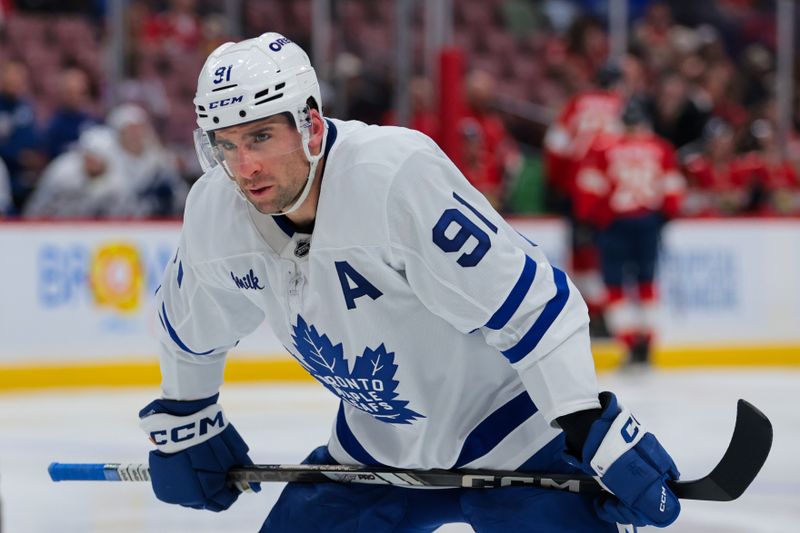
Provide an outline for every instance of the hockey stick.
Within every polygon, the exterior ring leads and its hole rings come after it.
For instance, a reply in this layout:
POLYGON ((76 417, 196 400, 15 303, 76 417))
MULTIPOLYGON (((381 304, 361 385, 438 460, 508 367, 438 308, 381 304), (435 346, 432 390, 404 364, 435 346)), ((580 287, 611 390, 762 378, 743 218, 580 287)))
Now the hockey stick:
MULTIPOLYGON (((600 493, 603 489, 592 476, 549 474, 485 470, 404 470, 378 467, 335 465, 254 465, 229 471, 229 481, 264 482, 305 482, 309 483, 332 482, 378 484, 411 487, 489 488, 526 485, 566 490, 582 493, 600 493)), ((751 483, 765 462, 772 444, 772 425, 765 415, 745 400, 738 400, 737 416, 732 437, 727 449, 717 466, 705 477, 688 481, 672 481, 667 483, 679 499, 730 501, 739 497, 751 483)), ((71 464, 51 463, 48 469, 52 480, 149 481, 149 467, 145 464, 71 464)))

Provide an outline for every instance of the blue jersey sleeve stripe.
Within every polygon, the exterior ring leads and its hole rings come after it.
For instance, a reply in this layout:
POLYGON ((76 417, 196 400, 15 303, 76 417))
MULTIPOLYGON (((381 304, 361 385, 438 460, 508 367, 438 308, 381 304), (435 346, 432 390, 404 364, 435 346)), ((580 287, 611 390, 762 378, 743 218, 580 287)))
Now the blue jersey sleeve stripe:
POLYGON ((537 412, 537 408, 526 391, 524 391, 500 407, 479 423, 467 437, 454 467, 458 468, 475 460, 488 453, 513 431, 537 412))
POLYGON ((538 247, 538 245, 532 241, 527 237, 523 234, 521 232, 517 231, 518 234, 533 247, 538 247))
POLYGON ((344 410, 344 404, 340 400, 340 404, 337 416, 336 425, 336 435, 344 450, 352 457, 359 462, 365 465, 378 466, 383 466, 367 452, 352 432, 347 422, 344 410))
POLYGON ((536 272, 536 264, 530 257, 526 255, 523 270, 517 282, 504 302, 485 325, 488 329, 498 330, 505 326, 519 307, 527 294, 534 280, 536 272))
POLYGON ((177 283, 179 288, 181 288, 184 273, 183 271, 182 262, 181 260, 178 264, 177 283))
POLYGON ((522 359, 534 349, 565 306, 569 295, 569 289, 566 276, 563 271, 553 267, 554 275, 554 279, 557 290, 556 295, 546 304, 544 309, 532 326, 525 334, 516 345, 502 352, 505 357, 512 363, 516 363, 522 359))
POLYGON ((165 307, 165 304, 162 303, 161 311, 159 314, 162 324, 175 344, 185 352, 195 355, 207 355, 213 353, 214 349, 204 352, 196 352, 191 350, 179 337, 169 321, 165 307))
POLYGON ((538 450, 514 471, 520 472, 545 472, 552 471, 553 464, 557 463, 561 464, 563 468, 566 468, 568 473, 580 473, 580 471, 576 468, 565 465, 562 461, 562 453, 566 446, 563 432, 557 435, 547 444, 538 450))
POLYGON ((497 233, 498 229, 496 225, 491 222, 481 213, 474 207, 464 199, 460 196, 457 193, 453 192, 453 197, 460 203, 466 207, 482 221, 493 233, 497 233))

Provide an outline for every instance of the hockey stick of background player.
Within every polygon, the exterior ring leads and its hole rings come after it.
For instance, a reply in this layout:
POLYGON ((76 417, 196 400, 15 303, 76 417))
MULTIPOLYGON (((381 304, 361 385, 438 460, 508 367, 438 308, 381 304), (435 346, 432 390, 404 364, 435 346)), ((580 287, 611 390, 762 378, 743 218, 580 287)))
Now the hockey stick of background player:
MULTIPOLYGON (((338 465, 255 465, 231 470, 228 477, 231 482, 346 482, 417 487, 422 486, 476 488, 492 488, 510 486, 529 485, 584 493, 601 492, 604 488, 591 476, 480 470, 405 470, 385 468, 338 465)), ((763 413, 746 401, 739 399, 737 406, 737 415, 733 434, 727 449, 717 466, 705 477, 687 481, 667 481, 677 498, 716 501, 730 501, 739 497, 751 483, 765 462, 771 448, 773 433, 771 423, 763 413)), ((147 464, 73 464, 51 463, 48 470, 53 481, 78 480, 120 481, 149 481, 149 470, 147 464)))

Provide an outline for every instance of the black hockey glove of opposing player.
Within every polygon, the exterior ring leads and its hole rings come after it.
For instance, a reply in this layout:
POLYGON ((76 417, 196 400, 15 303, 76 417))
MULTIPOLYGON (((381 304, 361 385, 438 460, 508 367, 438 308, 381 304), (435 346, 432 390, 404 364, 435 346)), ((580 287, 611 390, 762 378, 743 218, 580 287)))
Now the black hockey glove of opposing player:
POLYGON ((594 503, 599 516, 609 522, 639 526, 652 525, 664 528, 676 519, 680 511, 679 501, 665 482, 678 479, 679 473, 673 461, 652 433, 647 432, 630 411, 621 406, 613 393, 604 392, 600 394, 602 412, 600 417, 592 424, 580 458, 565 452, 564 457, 567 462, 598 478, 602 485, 614 494, 600 496, 594 503))
POLYGON ((193 401, 155 400, 139 411, 140 425, 157 448, 148 455, 152 487, 157 498, 165 502, 200 509, 205 509, 217 512, 229 508, 236 500, 241 491, 249 488, 257 492, 261 489, 259 484, 245 484, 241 486, 228 486, 226 479, 227 472, 233 467, 254 464, 247 454, 249 448, 235 429, 227 420, 221 407, 216 402, 218 394, 206 399, 193 401))

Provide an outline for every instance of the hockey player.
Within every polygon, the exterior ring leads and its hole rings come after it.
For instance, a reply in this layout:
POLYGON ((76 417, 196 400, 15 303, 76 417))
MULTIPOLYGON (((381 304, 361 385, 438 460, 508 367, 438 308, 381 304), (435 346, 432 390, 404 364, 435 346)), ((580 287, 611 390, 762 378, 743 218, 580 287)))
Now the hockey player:
POLYGON ((679 476, 671 457, 611 392, 598 393, 589 342, 586 306, 565 273, 550 265, 538 246, 510 228, 428 137, 408 129, 323 118, 318 82, 305 52, 280 34, 267 33, 257 38, 223 45, 211 54, 200 73, 196 99, 198 153, 207 170, 189 193, 180 244, 156 295, 161 328, 162 397, 140 410, 141 424, 156 446, 149 459, 154 493, 162 501, 217 511, 227 509, 240 493, 225 484, 225 474, 233 465, 251 464, 247 446, 217 403, 226 353, 266 319, 297 362, 342 401, 327 444, 313 451, 306 462, 379 465, 404 468, 486 468, 592 474, 611 491, 601 499, 565 491, 531 488, 426 490, 355 484, 288 484, 262 526, 268 532, 424 532, 451 522, 468 522, 477 531, 618 532, 617 523, 666 526, 678 517, 679 503, 665 482, 679 476))
POLYGON ((609 134, 621 133, 622 127, 619 118, 626 92, 624 72, 617 64, 610 63, 600 68, 596 76, 596 87, 576 94, 567 103, 554 122, 548 127, 544 140, 544 159, 553 203, 567 218, 570 224, 571 254, 571 274, 578 288, 588 305, 594 334, 606 334, 604 321, 604 305, 606 298, 600 273, 598 252, 594 244, 592 228, 576 216, 574 203, 576 175, 583 162, 598 139, 609 134))
POLYGON ((657 301, 654 278, 661 231, 664 223, 678 214, 685 189, 684 178, 677 169, 674 148, 652 132, 643 104, 633 97, 626 104, 621 114, 625 130, 621 136, 609 135, 597 142, 577 176, 576 212, 579 218, 592 224, 596 229, 604 282, 608 296, 606 315, 610 330, 628 350, 628 361, 634 363, 647 363, 655 324, 655 309, 657 301), (628 275, 633 277, 637 299, 629 302, 624 286, 628 275))

